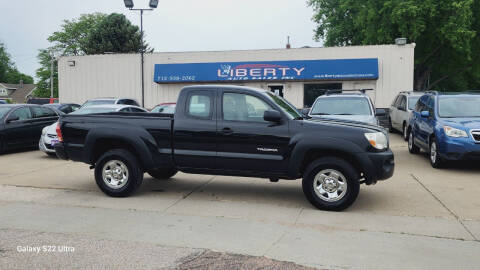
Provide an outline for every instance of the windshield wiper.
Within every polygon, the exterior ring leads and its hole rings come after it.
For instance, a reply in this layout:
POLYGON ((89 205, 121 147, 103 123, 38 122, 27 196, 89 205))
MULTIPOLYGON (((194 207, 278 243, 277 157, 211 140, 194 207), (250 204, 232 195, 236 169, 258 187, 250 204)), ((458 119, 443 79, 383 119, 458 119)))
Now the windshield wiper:
POLYGON ((343 113, 339 114, 336 115, 352 115, 354 114, 346 113, 343 113))
POLYGON ((313 113, 310 115, 330 115, 332 114, 326 113, 313 113))

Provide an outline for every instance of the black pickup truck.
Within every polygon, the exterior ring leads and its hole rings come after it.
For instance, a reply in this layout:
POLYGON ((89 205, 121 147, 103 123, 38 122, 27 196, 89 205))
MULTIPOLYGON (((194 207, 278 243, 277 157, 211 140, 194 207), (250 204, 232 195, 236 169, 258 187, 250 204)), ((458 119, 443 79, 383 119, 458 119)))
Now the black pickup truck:
POLYGON ((95 169, 96 183, 103 192, 111 196, 122 197, 130 195, 141 185, 145 171, 156 179, 169 179, 179 171, 187 173, 268 178, 273 182, 283 179, 291 180, 303 178, 302 186, 307 199, 318 208, 326 210, 344 210, 356 200, 361 183, 372 184, 392 176, 394 169, 394 155, 389 149, 387 132, 381 127, 366 124, 324 119, 305 119, 290 103, 268 91, 237 86, 213 86, 204 85, 184 87, 181 91, 174 116, 151 113, 114 113, 90 115, 66 115, 61 117, 57 130, 61 142, 54 146, 59 158, 88 163, 95 169))

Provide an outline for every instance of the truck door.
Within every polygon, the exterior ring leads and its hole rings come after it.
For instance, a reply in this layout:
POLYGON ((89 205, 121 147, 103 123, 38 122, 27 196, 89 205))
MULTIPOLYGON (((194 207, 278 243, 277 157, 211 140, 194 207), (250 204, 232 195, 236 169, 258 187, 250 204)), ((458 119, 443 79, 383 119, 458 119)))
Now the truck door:
POLYGON ((264 97, 250 93, 244 93, 236 91, 222 90, 217 98, 218 110, 217 108, 218 127, 217 132, 218 136, 217 145, 218 165, 220 169, 232 171, 252 172, 280 173, 287 170, 286 161, 285 157, 290 139, 289 134, 288 120, 281 123, 266 122, 263 118, 265 110, 274 110, 273 105, 268 103, 264 97))
POLYGON ((184 106, 177 105, 182 109, 176 111, 174 121, 174 140, 173 144, 174 158, 177 166, 184 168, 216 169, 216 155, 217 149, 216 140, 217 122, 215 113, 215 92, 212 90, 192 90, 187 93, 184 106))

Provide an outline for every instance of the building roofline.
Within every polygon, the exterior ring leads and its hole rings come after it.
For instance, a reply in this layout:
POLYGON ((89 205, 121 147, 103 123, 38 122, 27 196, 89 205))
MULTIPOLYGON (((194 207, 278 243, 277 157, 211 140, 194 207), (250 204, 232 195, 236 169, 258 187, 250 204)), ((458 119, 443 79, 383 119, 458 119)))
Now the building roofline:
MULTIPOLYGON (((343 46, 321 47, 297 48, 286 49, 284 48, 255 49, 245 49, 223 50, 214 50, 192 51, 166 51, 149 53, 145 53, 146 55, 151 54, 171 54, 194 53, 215 53, 236 52, 259 51, 285 51, 314 50, 327 49, 350 48, 376 48, 399 47, 411 47, 415 48, 416 44, 414 43, 410 43, 405 45, 387 44, 379 45, 361 45, 343 46)), ((137 55, 140 53, 111 53, 107 54, 97 54, 87 55, 65 56, 60 56, 59 59, 64 58, 87 57, 109 56, 126 55, 137 55)))

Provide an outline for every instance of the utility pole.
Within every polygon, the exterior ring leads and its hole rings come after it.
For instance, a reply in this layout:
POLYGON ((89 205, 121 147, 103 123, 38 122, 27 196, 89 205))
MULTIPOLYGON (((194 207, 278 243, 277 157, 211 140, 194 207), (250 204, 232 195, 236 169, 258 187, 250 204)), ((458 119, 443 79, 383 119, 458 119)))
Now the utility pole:
POLYGON ((54 82, 53 77, 54 61, 54 55, 52 51, 51 55, 51 59, 50 76, 50 98, 54 98, 54 82))

